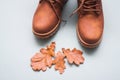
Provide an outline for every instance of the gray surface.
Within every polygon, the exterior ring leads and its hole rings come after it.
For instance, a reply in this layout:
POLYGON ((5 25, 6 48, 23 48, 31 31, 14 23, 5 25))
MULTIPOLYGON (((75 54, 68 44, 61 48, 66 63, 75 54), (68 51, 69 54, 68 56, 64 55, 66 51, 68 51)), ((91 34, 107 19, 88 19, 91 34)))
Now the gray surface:
POLYGON ((118 9, 120 6, 120 1, 118 0, 103 0, 103 5, 105 21, 105 26, 103 38, 102 42, 98 48, 91 50, 93 49, 86 49, 82 47, 79 43, 77 39, 76 33, 76 29, 77 15, 75 15, 71 18, 68 17, 77 6, 77 0, 70 0, 67 4, 64 9, 63 15, 63 19, 65 19, 68 21, 66 25, 64 27, 64 23, 62 23, 59 30, 54 37, 51 38, 47 40, 40 40, 35 37, 34 36, 31 31, 32 31, 31 27, 33 15, 39 1, 37 0, 0 0, 0 80, 120 80, 120 41, 120 35, 119 37, 120 31, 120 10, 118 9), (37 51, 42 47, 46 47, 44 46, 52 41, 56 41, 57 46, 56 51, 57 51, 64 47, 67 48, 71 48, 75 47, 84 51, 85 62, 84 64, 79 66, 79 67, 67 65, 67 68, 63 74, 61 75, 56 71, 54 71, 54 67, 53 67, 45 72, 35 72, 31 69, 30 64, 30 59, 34 54, 37 51))

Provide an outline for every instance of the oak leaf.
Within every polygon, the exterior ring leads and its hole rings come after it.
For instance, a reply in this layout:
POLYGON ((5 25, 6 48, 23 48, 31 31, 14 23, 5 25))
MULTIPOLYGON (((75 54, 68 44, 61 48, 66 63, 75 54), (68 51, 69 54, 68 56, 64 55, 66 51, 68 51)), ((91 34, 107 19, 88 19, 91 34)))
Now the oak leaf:
POLYGON ((50 45, 49 44, 45 50, 44 48, 40 49, 40 52, 49 54, 49 55, 54 56, 55 52, 55 47, 56 43, 54 42, 53 41, 50 45), (44 49, 44 52, 42 50, 44 49))
POLYGON ((61 52, 59 50, 55 56, 55 59, 53 60, 53 64, 55 64, 55 70, 58 70, 61 75, 63 73, 65 68, 66 68, 64 59, 65 57, 65 55, 61 52))
POLYGON ((48 45, 46 49, 45 48, 41 48, 40 51, 41 52, 36 53, 31 59, 31 66, 33 70, 37 71, 41 70, 44 71, 48 68, 46 67, 51 67, 52 65, 52 56, 54 56, 55 51, 54 53, 55 47, 55 42, 52 42, 49 47, 48 45))
POLYGON ((62 50, 66 57, 69 63, 71 64, 75 63, 74 64, 78 65, 84 62, 84 57, 81 55, 83 54, 82 51, 78 50, 75 48, 71 51, 72 50, 63 48, 62 50))

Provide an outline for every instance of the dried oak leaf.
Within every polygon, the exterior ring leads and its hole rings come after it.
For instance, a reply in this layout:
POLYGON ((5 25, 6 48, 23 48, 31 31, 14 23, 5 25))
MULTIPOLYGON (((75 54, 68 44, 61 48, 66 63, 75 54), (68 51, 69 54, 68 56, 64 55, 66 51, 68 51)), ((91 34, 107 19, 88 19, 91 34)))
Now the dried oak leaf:
POLYGON ((65 57, 65 55, 61 52, 60 51, 56 53, 58 54, 55 55, 55 59, 53 60, 53 64, 55 64, 55 70, 59 70, 59 73, 62 74, 63 73, 65 68, 66 68, 64 59, 65 57))
MULTIPOLYGON (((51 54, 49 55, 54 56, 55 52, 55 47, 56 43, 54 42, 52 42, 48 47, 47 45, 46 53, 51 54)), ((40 49, 40 51, 41 51, 41 50, 40 49)))
POLYGON ((40 51, 41 52, 36 53, 31 59, 31 66, 33 70, 37 71, 41 70, 44 71, 48 68, 46 67, 51 67, 52 65, 52 56, 54 56, 55 42, 52 42, 49 47, 48 45, 46 49, 45 48, 41 48, 40 51))
POLYGON ((84 62, 84 57, 81 55, 83 54, 82 51, 78 50, 75 48, 71 51, 72 50, 63 48, 62 50, 65 55, 67 59, 70 64, 74 63, 74 64, 78 65, 84 62))

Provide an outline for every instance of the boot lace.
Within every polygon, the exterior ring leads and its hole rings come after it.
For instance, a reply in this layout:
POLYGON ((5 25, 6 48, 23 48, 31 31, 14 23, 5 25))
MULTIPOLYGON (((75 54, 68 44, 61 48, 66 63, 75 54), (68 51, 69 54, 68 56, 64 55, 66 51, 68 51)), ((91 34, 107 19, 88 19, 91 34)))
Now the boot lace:
POLYGON ((75 10, 73 12, 70 16, 71 16, 77 12, 80 11, 80 14, 88 12, 93 12, 97 14, 99 14, 101 10, 100 5, 100 0, 80 0, 79 3, 80 1, 79 7, 75 10))

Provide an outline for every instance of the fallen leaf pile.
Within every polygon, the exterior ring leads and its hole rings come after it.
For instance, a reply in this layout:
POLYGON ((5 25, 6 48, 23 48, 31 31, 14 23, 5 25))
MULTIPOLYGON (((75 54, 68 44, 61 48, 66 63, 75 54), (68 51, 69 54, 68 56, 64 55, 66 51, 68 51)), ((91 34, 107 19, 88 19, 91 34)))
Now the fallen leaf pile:
POLYGON ((55 42, 52 42, 50 45, 45 48, 41 48, 40 51, 35 54, 31 59, 31 66, 34 71, 38 71, 43 70, 41 71, 46 71, 47 67, 49 68, 53 65, 55 65, 55 70, 58 70, 61 75, 63 73, 65 68, 66 68, 65 63, 65 57, 70 64, 74 64, 78 65, 83 63, 84 61, 84 57, 81 55, 83 54, 82 51, 78 50, 75 48, 73 50, 62 48, 62 52, 60 51, 58 51, 55 55, 55 44, 56 46, 55 42))

